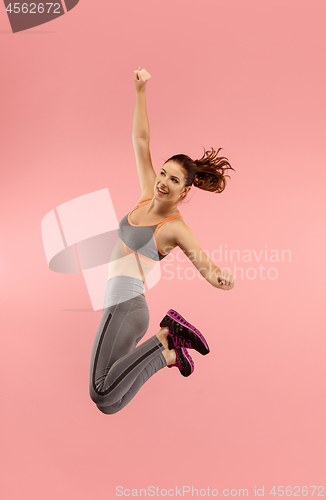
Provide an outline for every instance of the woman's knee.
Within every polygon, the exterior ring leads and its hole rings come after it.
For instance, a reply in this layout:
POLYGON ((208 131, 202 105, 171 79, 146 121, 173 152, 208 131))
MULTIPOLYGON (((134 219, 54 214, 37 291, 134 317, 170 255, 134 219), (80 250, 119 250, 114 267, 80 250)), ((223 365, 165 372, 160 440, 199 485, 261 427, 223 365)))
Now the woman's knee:
POLYGON ((92 400, 95 404, 99 411, 103 413, 108 415, 117 413, 121 409, 116 403, 111 406, 101 406, 97 397, 92 393, 90 393, 90 396, 92 400))
POLYGON ((105 414, 112 414, 116 413, 122 409, 122 400, 116 401, 116 398, 109 394, 104 395, 94 388, 92 383, 90 383, 89 388, 89 394, 91 399, 95 404, 100 411, 105 414))
POLYGON ((116 397, 112 394, 102 394, 98 391, 96 391, 92 385, 91 385, 89 389, 89 394, 91 399, 100 410, 104 413, 109 413, 110 414, 120 410, 113 411, 109 411, 107 412, 106 409, 112 408, 119 404, 119 401, 116 401, 116 397), (105 406, 102 405, 105 404, 105 406))
POLYGON ((107 415, 111 415, 116 413, 120 411, 122 408, 118 406, 120 405, 115 404, 111 406, 104 406, 96 405, 99 410, 100 411, 105 414, 107 415))
POLYGON ((91 399, 96 405, 101 404, 102 401, 103 403, 103 396, 97 391, 96 391, 92 385, 90 385, 89 390, 89 394, 91 399))

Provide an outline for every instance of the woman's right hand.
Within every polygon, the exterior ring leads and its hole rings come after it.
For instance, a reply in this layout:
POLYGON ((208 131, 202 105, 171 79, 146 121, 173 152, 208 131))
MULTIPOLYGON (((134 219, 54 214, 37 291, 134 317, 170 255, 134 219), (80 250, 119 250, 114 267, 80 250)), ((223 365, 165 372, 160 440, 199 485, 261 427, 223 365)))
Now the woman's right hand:
POLYGON ((136 91, 144 89, 148 80, 152 77, 151 76, 145 69, 140 69, 139 67, 138 69, 134 71, 133 75, 135 86, 136 91))

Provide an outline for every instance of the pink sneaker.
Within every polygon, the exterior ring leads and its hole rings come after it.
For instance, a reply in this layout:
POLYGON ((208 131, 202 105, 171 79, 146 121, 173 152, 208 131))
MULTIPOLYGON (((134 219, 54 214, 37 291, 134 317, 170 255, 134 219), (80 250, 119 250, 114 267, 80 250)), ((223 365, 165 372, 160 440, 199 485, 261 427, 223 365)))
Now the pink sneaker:
POLYGON ((202 334, 194 326, 189 323, 178 313, 171 308, 160 323, 160 327, 166 327, 169 329, 168 340, 170 349, 184 348, 195 349, 203 355, 209 354, 210 350, 206 341, 202 334))
POLYGON ((174 349, 176 353, 176 363, 171 365, 168 365, 168 368, 177 367, 182 375, 185 377, 187 377, 193 373, 194 369, 194 363, 186 348, 181 347, 183 348, 174 348, 174 349))

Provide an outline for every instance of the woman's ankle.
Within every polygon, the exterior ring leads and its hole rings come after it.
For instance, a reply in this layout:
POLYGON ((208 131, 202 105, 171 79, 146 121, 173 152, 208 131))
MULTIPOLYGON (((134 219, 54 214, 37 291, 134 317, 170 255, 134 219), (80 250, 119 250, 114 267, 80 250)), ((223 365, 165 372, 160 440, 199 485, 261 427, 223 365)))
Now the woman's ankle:
POLYGON ((169 331, 170 330, 166 327, 162 327, 156 335, 159 340, 165 348, 167 350, 169 350, 169 347, 167 338, 169 331))
POLYGON ((174 349, 170 350, 167 349, 167 350, 162 351, 162 353, 166 360, 167 366, 171 365, 176 363, 176 353, 174 349))

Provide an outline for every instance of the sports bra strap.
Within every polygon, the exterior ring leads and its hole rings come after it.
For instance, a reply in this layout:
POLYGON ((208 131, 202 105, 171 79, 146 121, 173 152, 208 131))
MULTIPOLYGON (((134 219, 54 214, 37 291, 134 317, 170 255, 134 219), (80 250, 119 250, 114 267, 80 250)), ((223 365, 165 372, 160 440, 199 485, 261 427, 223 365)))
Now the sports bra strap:
POLYGON ((147 204, 152 200, 151 199, 144 201, 139 203, 139 204, 136 205, 136 209, 138 207, 144 206, 143 205, 147 204))
MULTIPOLYGON (((157 226, 155 233, 159 227, 160 227, 166 222, 178 217, 179 217, 183 216, 179 213, 180 214, 174 214, 164 219, 157 224, 157 226)), ((149 199, 139 203, 135 208, 129 215, 135 210, 140 207, 152 201, 153 200, 149 199)), ((128 219, 129 221, 129 216, 128 219)), ((156 224, 152 224, 155 225, 156 225, 156 224)), ((138 225, 137 226, 138 228, 138 225)))
POLYGON ((178 214, 174 214, 164 219, 157 225, 157 229, 156 230, 160 227, 166 222, 171 220, 182 216, 180 213, 178 214))

